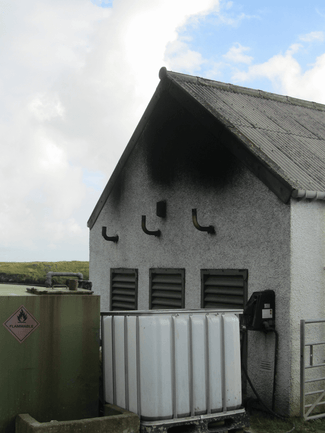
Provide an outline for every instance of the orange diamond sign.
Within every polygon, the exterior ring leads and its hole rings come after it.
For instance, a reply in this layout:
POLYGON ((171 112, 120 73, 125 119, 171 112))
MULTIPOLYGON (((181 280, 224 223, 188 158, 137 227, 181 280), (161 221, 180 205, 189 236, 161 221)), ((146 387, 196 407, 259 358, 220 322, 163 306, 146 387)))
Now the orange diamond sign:
POLYGON ((27 339, 37 328, 40 324, 28 310, 22 305, 7 319, 3 324, 14 337, 21 343, 27 339))

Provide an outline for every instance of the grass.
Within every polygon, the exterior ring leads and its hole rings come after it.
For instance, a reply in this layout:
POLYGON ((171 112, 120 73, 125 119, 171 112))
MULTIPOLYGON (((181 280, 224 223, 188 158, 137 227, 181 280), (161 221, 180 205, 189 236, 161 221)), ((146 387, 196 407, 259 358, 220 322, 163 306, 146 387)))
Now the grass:
POLYGON ((310 433, 318 433, 325 432, 325 418, 321 419, 305 421, 301 418, 295 417, 290 418, 285 421, 275 418, 271 418, 267 416, 260 415, 255 415, 250 416, 250 428, 246 431, 251 431, 255 433, 286 433, 292 430, 293 426, 296 428, 291 433, 299 433, 303 432, 310 433))
MULTIPOLYGON (((59 262, 0 262, 0 282, 22 283, 31 284, 31 283, 38 284, 44 284, 45 282, 47 272, 51 271, 56 272, 71 272, 76 273, 81 272, 85 280, 89 279, 89 261, 61 261, 59 262)), ((65 283, 67 277, 53 277, 52 280, 55 283, 65 283)))

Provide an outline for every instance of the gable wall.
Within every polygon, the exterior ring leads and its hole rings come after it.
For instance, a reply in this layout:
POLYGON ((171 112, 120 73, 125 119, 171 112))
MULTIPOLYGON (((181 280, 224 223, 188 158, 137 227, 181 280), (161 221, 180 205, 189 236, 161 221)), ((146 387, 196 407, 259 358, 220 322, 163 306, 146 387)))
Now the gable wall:
MULTIPOLYGON (((109 309, 109 283, 111 267, 137 268, 139 272, 138 310, 146 310, 149 305, 149 269, 155 267, 170 268, 185 268, 186 292, 186 308, 200 308, 200 269, 248 269, 248 299, 254 291, 270 289, 276 291, 277 327, 280 334, 280 354, 278 373, 279 389, 279 403, 282 411, 287 411, 290 391, 290 351, 290 323, 288 314, 290 293, 290 207, 285 205, 245 168, 239 164, 236 173, 224 183, 211 188, 193 183, 189 177, 181 176, 169 185, 161 185, 152 181, 147 168, 147 159, 141 137, 120 178, 90 233, 90 276, 95 293, 101 294, 101 311, 109 309), (192 208, 197 208, 200 225, 215 225, 216 235, 200 232, 193 226, 191 212, 192 208), (161 229, 161 238, 146 235, 141 228, 141 215, 147 215, 147 227, 151 230, 161 229), (156 217, 156 201, 167 200, 167 218, 156 217), (108 235, 118 234, 120 238, 117 244, 105 241, 101 235, 101 226, 107 226, 108 235)), ((259 392, 265 395, 270 404, 270 384, 273 378, 271 372, 273 356, 273 336, 250 331, 249 336, 249 373, 259 392)))

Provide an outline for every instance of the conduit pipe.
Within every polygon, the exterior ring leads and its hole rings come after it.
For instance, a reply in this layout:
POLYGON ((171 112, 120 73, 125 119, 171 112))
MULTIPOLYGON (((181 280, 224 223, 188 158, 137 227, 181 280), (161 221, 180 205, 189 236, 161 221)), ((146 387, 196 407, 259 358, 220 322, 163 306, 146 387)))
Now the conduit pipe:
POLYGON ((107 229, 104 225, 102 228, 102 237, 107 241, 113 241, 111 242, 117 243, 119 239, 118 235, 112 236, 107 236, 107 229))
POLYGON ((153 230, 148 230, 146 226, 146 216, 144 215, 142 215, 142 219, 141 224, 142 230, 148 235, 153 235, 157 237, 159 237, 161 235, 161 231, 159 230, 151 231, 153 230))
POLYGON ((198 223, 197 216, 197 209, 192 209, 192 220, 194 225, 196 229, 200 231, 204 231, 210 234, 215 234, 215 231, 214 226, 210 225, 208 226, 202 226, 198 223))

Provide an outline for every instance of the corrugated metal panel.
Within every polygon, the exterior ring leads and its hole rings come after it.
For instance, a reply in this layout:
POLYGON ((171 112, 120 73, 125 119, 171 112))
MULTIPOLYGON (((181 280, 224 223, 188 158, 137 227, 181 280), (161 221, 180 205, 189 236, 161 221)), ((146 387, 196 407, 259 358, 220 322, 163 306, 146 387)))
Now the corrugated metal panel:
POLYGON ((187 79, 185 75, 170 73, 172 77, 184 90, 190 94, 218 118, 222 118, 224 124, 245 137, 252 142, 251 151, 260 157, 261 152, 265 154, 267 164, 271 161, 276 164, 272 168, 282 177, 286 179, 292 187, 306 190, 325 191, 325 106, 310 102, 239 87, 202 79, 187 79))
POLYGON ((295 120, 294 113, 294 107, 292 107, 289 113, 287 109, 289 105, 282 102, 258 98, 240 94, 232 94, 229 92, 223 92, 222 95, 228 102, 233 104, 233 109, 239 111, 245 118, 249 119, 255 128, 258 128, 281 133, 291 134, 298 136, 312 138, 318 138, 311 131, 307 129, 300 123, 295 120))
POLYGON ((202 291, 201 304, 202 308, 244 308, 247 298, 247 278, 248 274, 247 270, 213 270, 208 269, 204 270, 201 270, 201 281, 202 291))
POLYGON ((185 307, 185 269, 150 269, 150 301, 149 299, 150 309, 171 309, 176 308, 180 309, 185 307))
MULTIPOLYGON (((268 131, 258 130, 259 129, 246 128, 243 132, 246 137, 253 142, 259 142, 259 148, 262 149, 265 155, 278 165, 278 172, 289 179, 292 185, 297 188, 301 188, 301 185, 304 185, 304 189, 311 190, 322 190, 325 184, 325 172, 323 168, 323 160, 309 149, 316 147, 315 140, 311 140, 306 138, 294 137, 287 134, 272 133, 268 131), (310 147, 305 147, 307 143, 310 147), (308 170, 305 169, 308 164, 308 170)), ((322 143, 325 145, 325 141, 322 143)))
POLYGON ((135 269, 111 269, 111 311, 124 310, 137 310, 137 299, 138 277, 138 271, 135 269))
POLYGON ((316 135, 301 123, 295 120, 294 111, 295 107, 290 104, 290 112, 287 106, 284 102, 263 99, 245 94, 231 92, 219 89, 215 87, 209 88, 203 86, 193 85, 193 83, 182 86, 186 89, 194 96, 198 98, 200 96, 205 101, 212 105, 214 110, 225 115, 225 116, 234 126, 251 127, 263 129, 270 131, 279 132, 305 137, 316 138, 316 135))
POLYGON ((316 135, 319 139, 324 139, 325 135, 324 111, 314 110, 307 110, 303 107, 297 106, 294 109, 294 116, 297 121, 302 124, 316 135))
POLYGON ((217 112, 222 115, 225 119, 231 123, 248 127, 253 125, 243 116, 238 112, 233 109, 232 105, 227 104, 224 100, 219 94, 215 92, 215 89, 204 86, 198 86, 191 83, 185 83, 181 86, 203 104, 206 102, 211 106, 214 112, 217 112))

